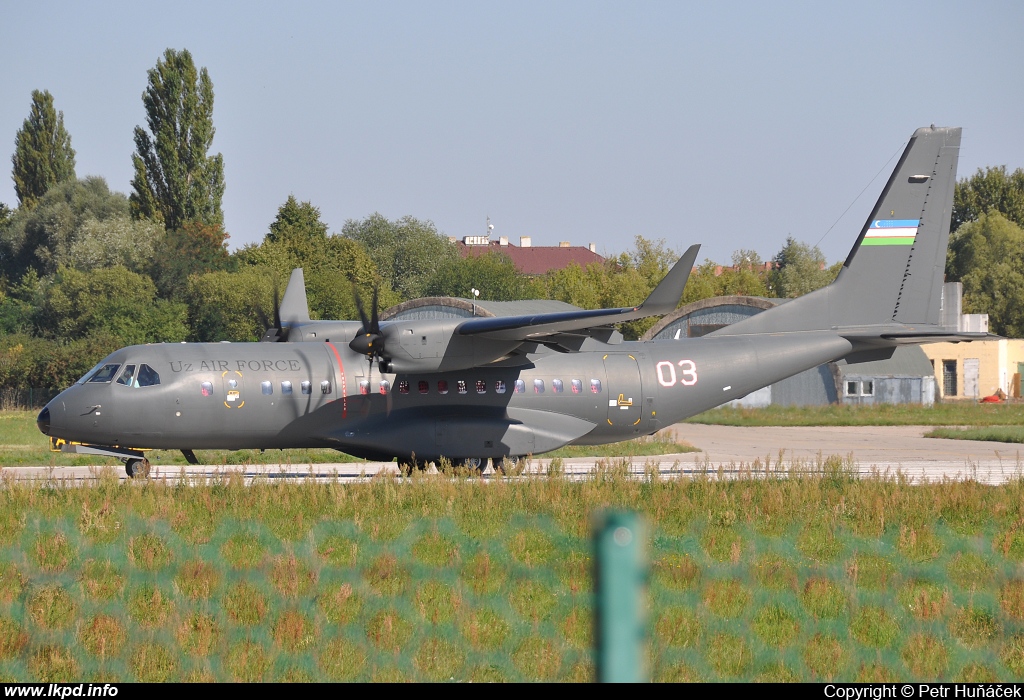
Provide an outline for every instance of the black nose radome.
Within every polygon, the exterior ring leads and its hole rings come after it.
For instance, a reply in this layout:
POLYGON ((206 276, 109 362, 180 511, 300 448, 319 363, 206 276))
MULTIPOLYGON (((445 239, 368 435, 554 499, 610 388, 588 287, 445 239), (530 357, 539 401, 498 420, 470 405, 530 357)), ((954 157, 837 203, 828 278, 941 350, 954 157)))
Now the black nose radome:
POLYGON ((48 408, 44 408, 39 414, 37 418, 37 424, 38 428, 43 434, 48 435, 50 428, 50 412, 48 408))

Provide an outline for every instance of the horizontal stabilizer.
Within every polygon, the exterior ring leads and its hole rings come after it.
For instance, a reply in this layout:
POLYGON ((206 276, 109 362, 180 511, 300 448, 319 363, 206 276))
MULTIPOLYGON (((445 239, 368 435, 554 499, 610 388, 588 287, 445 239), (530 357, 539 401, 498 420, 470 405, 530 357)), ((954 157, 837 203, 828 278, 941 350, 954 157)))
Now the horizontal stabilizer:
POLYGON ((484 318, 463 321, 455 331, 461 335, 472 335, 503 340, 530 340, 554 334, 581 330, 653 316, 660 316, 671 312, 677 307, 699 250, 700 245, 693 245, 684 254, 644 302, 640 306, 611 309, 584 310, 520 316, 484 318))

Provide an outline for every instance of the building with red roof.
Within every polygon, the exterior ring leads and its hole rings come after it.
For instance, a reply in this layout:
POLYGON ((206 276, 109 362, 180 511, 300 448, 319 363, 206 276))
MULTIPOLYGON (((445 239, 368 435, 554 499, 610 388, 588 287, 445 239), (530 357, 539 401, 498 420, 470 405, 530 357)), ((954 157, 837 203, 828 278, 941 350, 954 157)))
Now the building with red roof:
POLYGON ((452 239, 463 257, 483 255, 491 251, 498 252, 510 258, 518 272, 529 275, 542 275, 552 270, 563 269, 574 263, 583 268, 592 263, 603 263, 605 259, 596 252, 596 246, 592 243, 587 246, 574 246, 567 242, 560 242, 558 246, 533 246, 531 237, 520 237, 518 246, 510 243, 508 237, 502 236, 493 241, 487 236, 465 236, 462 240, 452 239))

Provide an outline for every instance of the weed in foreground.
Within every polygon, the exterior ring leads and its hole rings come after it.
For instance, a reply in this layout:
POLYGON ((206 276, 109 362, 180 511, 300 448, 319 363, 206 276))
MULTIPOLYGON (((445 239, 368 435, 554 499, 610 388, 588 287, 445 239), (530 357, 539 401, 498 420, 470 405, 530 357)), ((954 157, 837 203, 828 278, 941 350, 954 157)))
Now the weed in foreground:
POLYGON ((699 683, 707 681, 695 667, 685 663, 678 663, 673 665, 657 669, 654 675, 654 680, 658 682, 671 683, 699 683))
POLYGON ((898 592, 898 600, 903 607, 912 613, 915 618, 925 620, 940 618, 945 615, 950 603, 950 596, 949 591, 944 589, 937 584, 929 581, 916 580, 908 582, 898 592))
POLYGON ((162 626, 167 620, 171 614, 173 607, 172 599, 160 589, 149 584, 143 584, 129 595, 127 607, 129 615, 136 623, 145 628, 153 628, 162 626))
POLYGON ((24 514, 12 508, 6 509, 0 510, 0 544, 9 545, 19 536, 24 528, 26 520, 24 514))
POLYGON ((788 646, 795 638, 799 630, 799 626, 796 617, 790 612, 778 604, 770 604, 760 609, 754 616, 752 623, 752 628, 755 633, 764 643, 770 647, 778 649, 788 646))
POLYGON ((359 677, 366 665, 366 653, 359 645, 352 641, 344 638, 335 638, 326 643, 317 656, 318 667, 324 674, 327 680, 334 681, 351 681, 359 677))
POLYGON ((1024 528, 1016 525, 1010 529, 1000 533, 996 537, 993 543, 993 549, 998 552, 1002 553, 1004 557, 1019 561, 1024 560, 1024 528))
POLYGON ((553 591, 547 586, 539 581, 525 580, 515 581, 513 588, 509 595, 509 601, 514 610, 523 618, 535 622, 546 620, 551 614, 557 604, 557 599, 553 591))
POLYGON ((897 549, 903 557, 910 561, 920 563, 930 561, 937 557, 942 544, 932 529, 925 526, 918 527, 903 525, 897 543, 897 549))
POLYGON ((443 639, 436 637, 429 637, 422 642, 413 659, 414 665, 426 680, 434 682, 453 679, 463 666, 465 662, 465 655, 459 647, 443 639))
POLYGON ((145 683, 161 683, 173 680, 178 670, 176 658, 166 646, 156 643, 147 643, 139 646, 131 653, 129 665, 137 681, 145 683))
POLYGON ((509 552, 516 561, 528 567, 534 567, 546 564, 550 562, 555 552, 555 546, 551 538, 544 532, 536 528, 529 528, 515 534, 508 545, 509 552))
POLYGON ((128 552, 130 561, 137 567, 146 571, 155 571, 166 567, 171 561, 171 552, 166 543, 162 538, 154 534, 144 534, 129 539, 128 552))
POLYGON ((561 651, 552 640, 536 636, 531 636, 524 639, 512 655, 512 663, 526 681, 550 681, 557 678, 561 666, 562 656, 561 651))
POLYGON ((853 638, 863 645, 874 648, 885 648, 893 645, 900 633, 900 629, 897 621, 887 610, 878 606, 864 606, 855 612, 850 623, 850 631, 853 638))
POLYGON ((723 562, 730 561, 735 564, 739 562, 742 556, 744 544, 741 534, 732 526, 713 525, 706 528, 701 536, 701 545, 705 552, 716 561, 723 562))
POLYGON ((261 563, 267 552, 266 548, 255 533, 248 532, 232 535, 221 547, 221 556, 231 567, 238 569, 253 569, 261 563))
POLYGON ((891 668, 879 663, 863 664, 859 669, 856 676, 856 682, 861 683, 890 683, 898 681, 899 677, 891 668))
POLYGON ((13 564, 9 562, 0 562, 0 603, 5 604, 9 604, 20 597, 24 589, 24 578, 17 567, 13 564))
POLYGON ((655 624, 655 635, 658 640, 668 646, 686 648, 696 647, 700 641, 702 632, 702 626, 695 612, 689 608, 679 607, 669 607, 660 614, 655 624))
POLYGON ((509 635, 511 630, 509 624, 499 614, 488 608, 483 608, 472 611, 460 624, 460 632, 473 648, 479 650, 495 650, 501 647, 509 635))
POLYGON ((204 600, 209 599, 219 582, 219 576, 214 566, 207 562, 200 560, 192 560, 182 565, 175 579, 178 590, 191 600, 204 600))
POLYGON ((845 647, 832 635, 819 633, 813 636, 806 644, 803 655, 804 661, 810 671, 814 680, 832 680, 836 678, 848 663, 849 653, 845 647))
POLYGON ((738 617, 744 610, 750 601, 751 597, 749 593, 738 580, 727 580, 723 581, 711 581, 706 585, 703 595, 703 602, 714 615, 729 619, 738 617))
POLYGON ((792 562, 781 556, 774 554, 767 554, 759 557, 754 563, 753 571, 758 584, 770 590, 777 590, 796 589, 798 584, 796 568, 792 562))
POLYGON ((323 588, 316 598, 318 607, 328 621, 335 624, 347 624, 352 622, 358 615, 362 607, 361 597, 355 593, 350 583, 330 585, 323 588))
POLYGON ((272 631, 274 641, 284 650, 290 652, 303 652, 313 646, 317 639, 316 629, 309 617, 298 611, 290 610, 281 614, 275 622, 272 631))
POLYGON ((990 667, 983 664, 973 663, 960 669, 953 677, 953 682, 972 683, 994 683, 999 680, 997 675, 990 667))
POLYGON ((797 683, 800 679, 793 670, 783 663, 776 663, 765 667, 757 673, 754 680, 760 683, 797 683))
POLYGON ((1005 614, 1011 618, 1017 620, 1024 620, 1024 579, 1016 579, 1008 582, 1001 588, 999 599, 1000 605, 1005 614))
POLYGON ((671 590, 685 590, 695 587, 699 581, 701 573, 698 565, 690 555, 667 554, 654 561, 652 568, 655 583, 671 590))
POLYGON ((183 651, 188 655, 200 658, 206 658, 212 653, 219 643, 221 636, 220 626, 213 616, 205 613, 196 612, 189 615, 181 622, 176 631, 176 638, 183 651))
POLYGON ((126 579, 119 569, 108 560, 89 559, 84 562, 79 572, 79 580, 86 595, 91 599, 101 601, 110 600, 121 595, 125 586, 126 579))
POLYGON ((901 657, 910 670, 921 680, 935 680, 941 678, 948 664, 948 652, 943 642, 936 636, 925 633, 919 633, 911 636, 901 651, 901 657))
POLYGON ((744 675, 749 669, 753 660, 753 654, 744 637, 728 633, 720 633, 709 637, 706 653, 708 662, 720 677, 724 679, 736 678, 744 675))
POLYGON ((502 669, 498 666, 485 664, 474 667, 470 670, 467 677, 470 683, 505 683, 509 680, 502 669))
POLYGON ((69 683, 78 679, 81 675, 80 666, 71 651, 65 647, 57 645, 46 645, 34 651, 29 659, 28 666, 33 677, 40 682, 46 682, 69 683))
POLYGON ((967 590, 988 588, 994 581, 994 568, 986 558, 976 553, 967 553, 957 552, 947 564, 946 570, 947 574, 956 585, 967 590))
POLYGON ((259 624, 265 616, 268 610, 268 603, 265 595, 255 586, 247 582, 241 582, 236 585, 232 586, 223 599, 224 608, 230 620, 237 624, 245 626, 253 626, 259 624))
POLYGON ((439 567, 451 566, 458 559, 458 545, 450 538, 439 533, 435 530, 421 537, 413 544, 412 551, 413 556, 420 562, 428 566, 439 567))
POLYGON ((127 632, 123 624, 113 616, 102 614, 96 614, 79 630, 78 640, 84 650, 89 654, 102 660, 119 655, 127 639, 127 632))
POLYGON ((507 577, 507 573, 504 567, 497 563, 492 561, 490 555, 486 552, 478 552, 466 562, 461 573, 461 578, 474 594, 479 596, 492 595, 499 591, 505 584, 507 577))
POLYGON ((354 540, 338 535, 330 535, 317 545, 317 552, 324 562, 336 567, 351 567, 355 565, 358 551, 358 545, 354 540))
POLYGON ((393 554, 388 553, 379 556, 372 561, 363 573, 367 582, 374 591, 383 596, 399 596, 409 584, 410 576, 409 571, 403 566, 399 564, 397 557, 393 554))
POLYGON ((271 660, 262 646, 250 640, 243 640, 232 645, 228 651, 225 665, 232 681, 251 683, 264 681, 271 666, 271 660))
POLYGON ((564 641, 572 648, 582 650, 590 649, 593 644, 592 634, 593 628, 593 614, 591 610, 574 606, 571 611, 561 620, 558 627, 564 641))
POLYGON ((886 590, 896 573, 896 567, 890 560, 878 555, 859 553, 847 563, 846 570, 847 577, 859 588, 875 591, 886 590))
POLYGON ((801 529, 796 542, 797 549, 807 558, 820 563, 827 563, 836 560, 840 555, 844 548, 843 542, 837 537, 834 527, 821 524, 812 524, 801 529))
POLYGON ((396 654, 400 653, 403 647, 407 644, 413 633, 413 625, 402 617, 396 609, 388 609, 377 612, 367 623, 366 631, 369 641, 378 649, 396 654))
POLYGON ((216 513, 205 503, 179 503, 171 516, 171 529, 189 544, 193 545, 208 543, 212 537, 217 525, 216 513))
POLYGON ((1024 677, 1024 635, 1019 634, 1014 636, 1003 645, 1000 654, 1000 659, 1005 666, 1012 672, 1015 678, 1019 678, 1024 677))
POLYGON ((844 613, 847 603, 846 596, 842 589, 835 583, 825 578, 812 578, 806 582, 800 598, 805 609, 815 618, 830 619, 838 618, 844 613))
POLYGON ((0 659, 10 659, 15 657, 21 653, 28 641, 28 636, 26 632, 15 620, 4 617, 0 617, 0 659))
POLYGON ((31 598, 28 604, 28 611, 32 619, 36 624, 45 629, 63 629, 69 626, 73 620, 76 613, 76 606, 70 594, 63 588, 59 586, 47 586, 38 590, 31 598))
POLYGON ((284 596, 292 598, 306 596, 316 583, 316 573, 308 566, 293 555, 275 557, 269 576, 270 580, 275 589, 284 596))
POLYGON ((63 533, 39 534, 32 543, 31 554, 33 562, 41 570, 48 573, 55 573, 63 571, 74 561, 77 553, 75 548, 63 533))
POLYGON ((963 645, 970 648, 978 647, 986 644, 994 638, 998 631, 998 626, 994 615, 989 611, 979 607, 970 606, 960 609, 955 613, 949 625, 950 632, 963 645))
POLYGON ((574 595, 591 590, 591 577, 593 564, 588 554, 574 550, 559 559, 557 566, 557 571, 560 582, 574 595))
POLYGON ((453 619, 461 604, 458 594, 452 587, 442 582, 434 580, 428 580, 418 585, 415 596, 415 604, 422 618, 432 624, 437 624, 447 622, 453 619))

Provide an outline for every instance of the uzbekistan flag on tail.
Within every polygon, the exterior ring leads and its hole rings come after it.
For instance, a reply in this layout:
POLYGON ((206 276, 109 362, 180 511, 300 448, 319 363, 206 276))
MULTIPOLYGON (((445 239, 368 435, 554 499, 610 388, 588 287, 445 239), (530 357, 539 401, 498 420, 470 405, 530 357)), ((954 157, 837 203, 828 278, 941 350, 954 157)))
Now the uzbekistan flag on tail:
POLYGON ((909 246, 914 243, 920 220, 875 220, 870 224, 861 245, 870 246, 903 245, 909 246))

